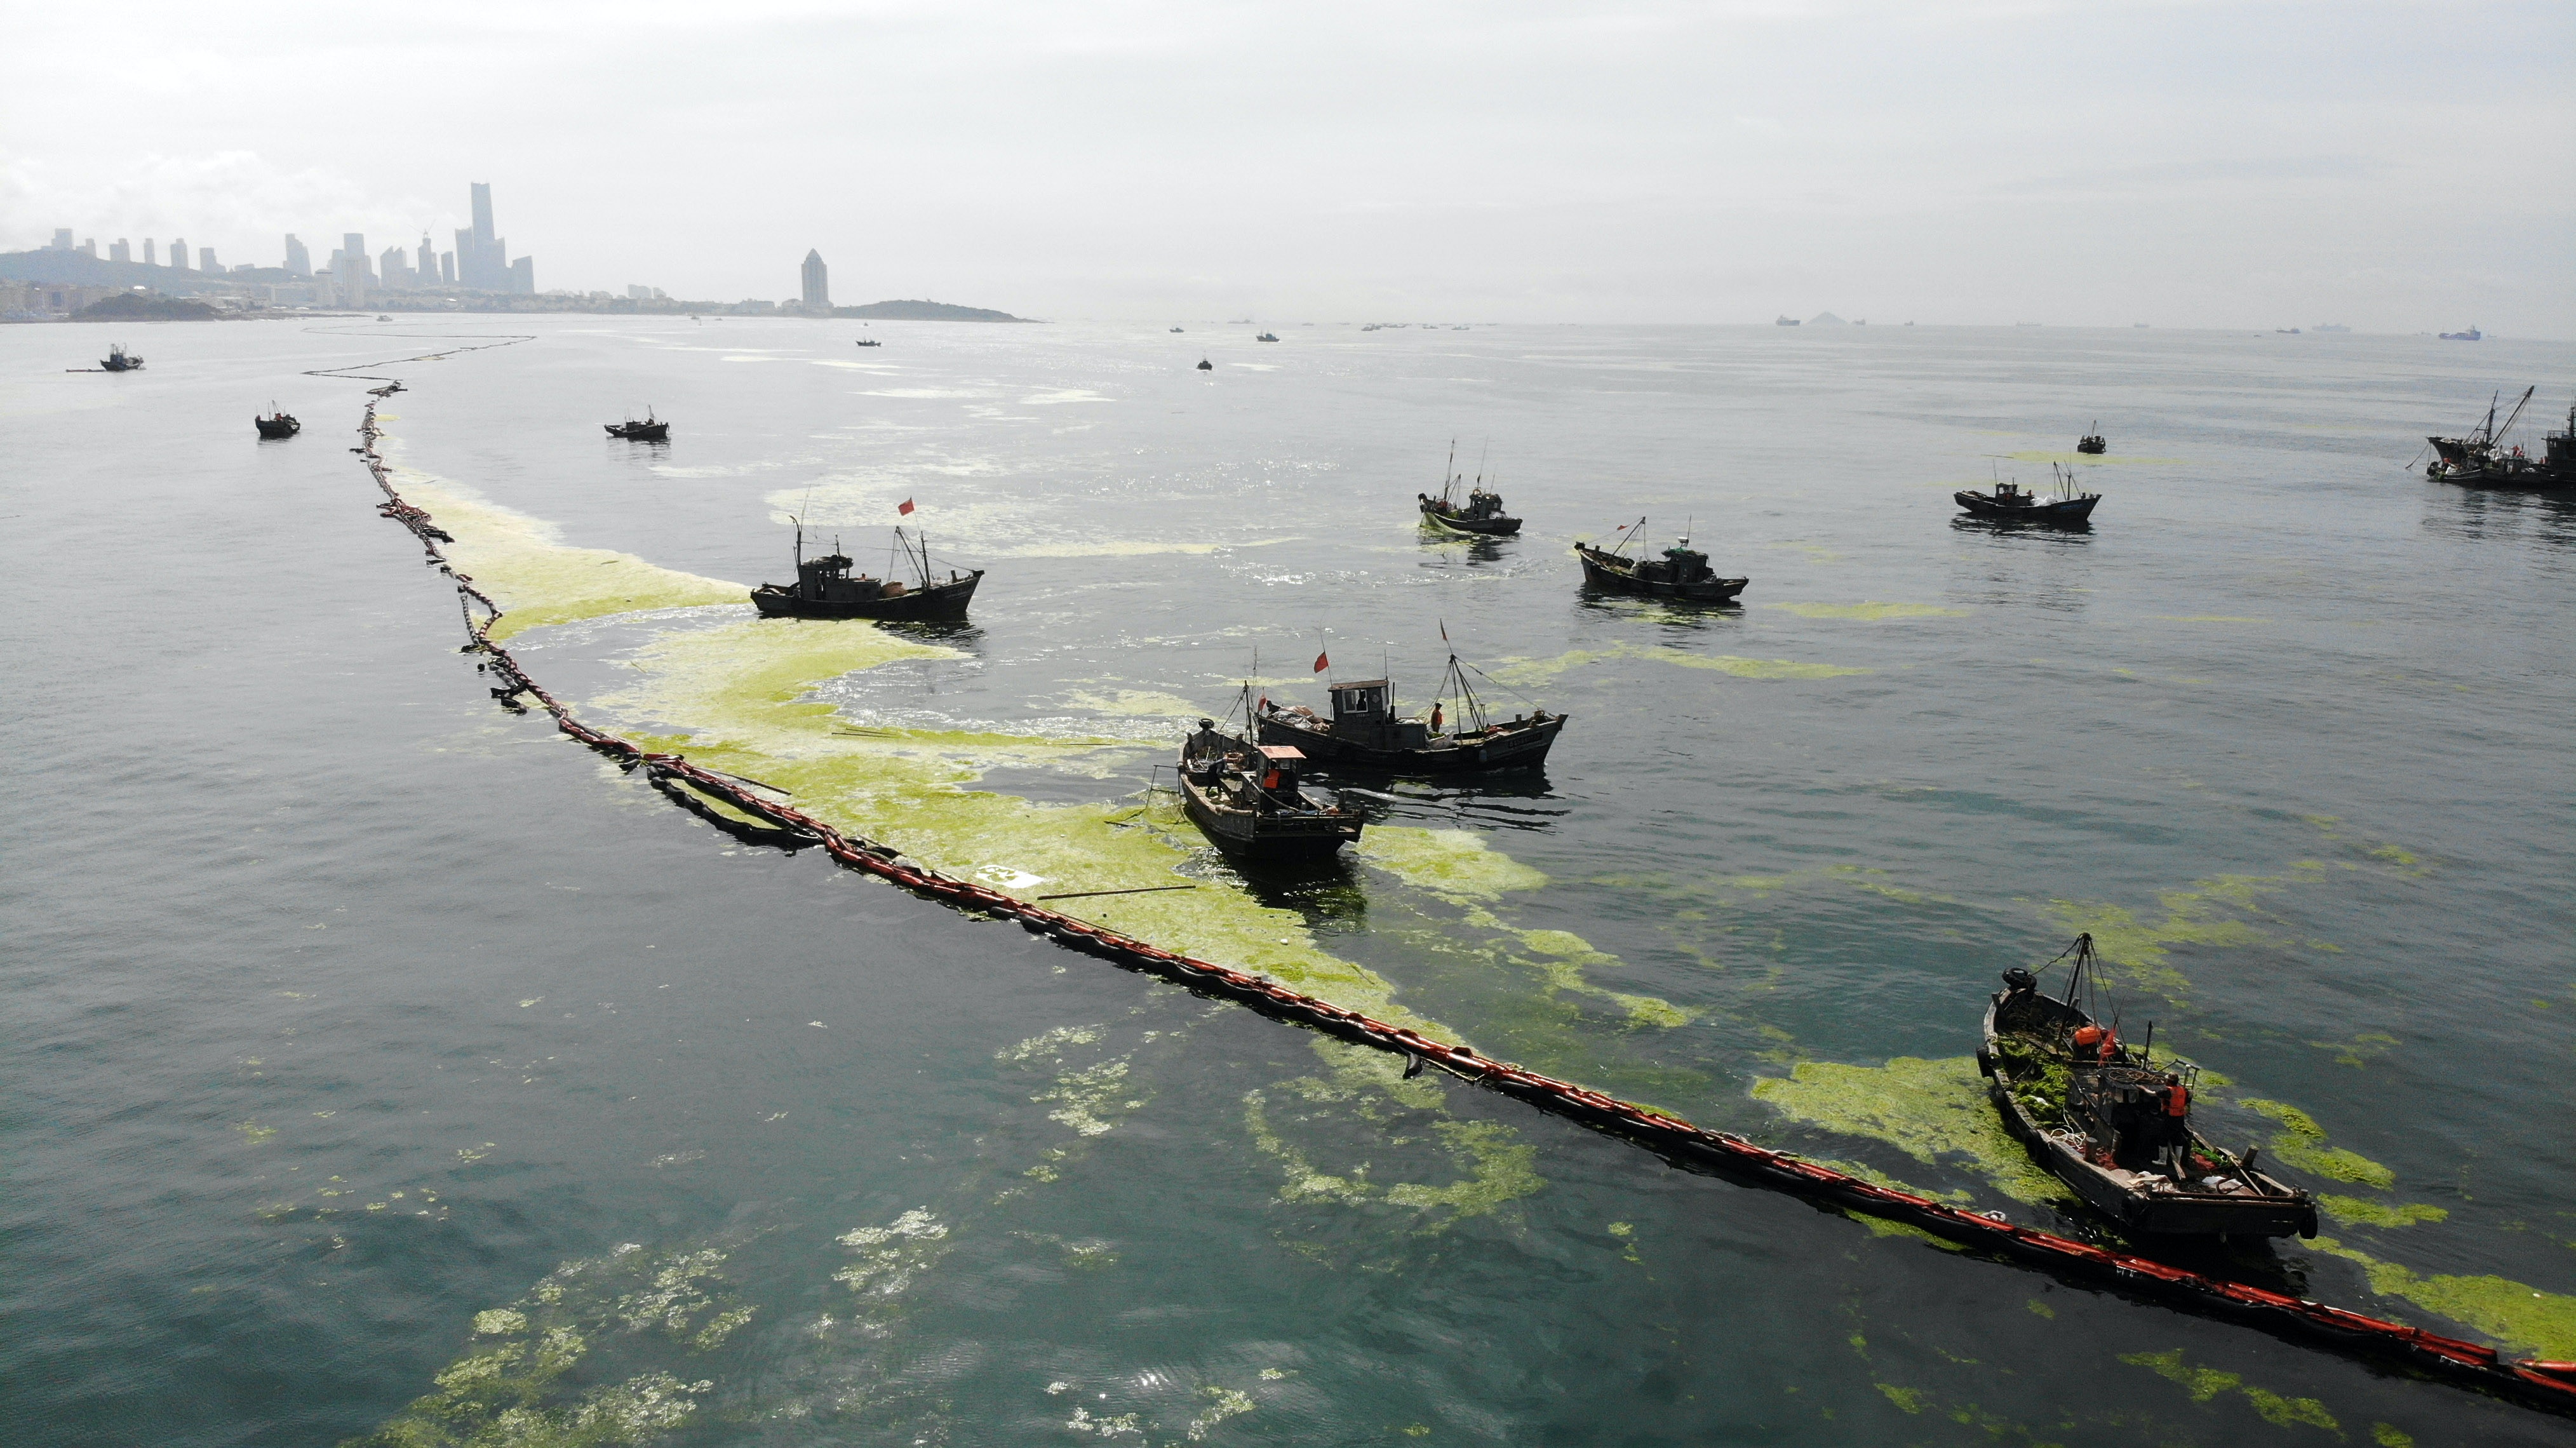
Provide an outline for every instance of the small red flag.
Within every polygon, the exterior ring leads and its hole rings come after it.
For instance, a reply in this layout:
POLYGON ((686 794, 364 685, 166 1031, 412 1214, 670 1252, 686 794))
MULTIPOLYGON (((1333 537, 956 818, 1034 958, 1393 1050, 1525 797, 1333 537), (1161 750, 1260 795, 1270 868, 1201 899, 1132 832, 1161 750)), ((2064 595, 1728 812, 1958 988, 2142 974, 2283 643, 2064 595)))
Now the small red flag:
POLYGON ((1313 666, 1313 672, 1324 672, 1330 666, 1327 653, 1319 652, 1313 666))
POLYGON ((915 504, 910 498, 899 504, 898 511, 899 515, 908 515, 915 511, 915 504))

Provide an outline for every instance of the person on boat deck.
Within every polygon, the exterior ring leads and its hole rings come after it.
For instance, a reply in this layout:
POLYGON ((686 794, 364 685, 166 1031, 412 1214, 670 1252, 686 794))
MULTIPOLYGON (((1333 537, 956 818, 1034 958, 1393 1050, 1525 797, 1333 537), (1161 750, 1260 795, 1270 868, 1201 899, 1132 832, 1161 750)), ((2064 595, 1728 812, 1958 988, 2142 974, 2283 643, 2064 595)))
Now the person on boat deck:
POLYGON ((2098 1060, 2100 1045, 2106 1033, 2100 1025, 2088 1021, 2074 1030, 2072 1038, 2073 1060, 2080 1064, 2090 1064, 2098 1060))
POLYGON ((1436 735, 1442 729, 1443 715, 1442 706, 1436 702, 1430 717, 1429 724, 1430 732, 1436 735))
POLYGON ((2189 1152, 2190 1139, 2188 1125, 2190 1091, 2178 1075, 2169 1073, 2156 1100, 2162 1124, 2162 1146, 2171 1151, 2177 1166, 2184 1164, 2189 1152))

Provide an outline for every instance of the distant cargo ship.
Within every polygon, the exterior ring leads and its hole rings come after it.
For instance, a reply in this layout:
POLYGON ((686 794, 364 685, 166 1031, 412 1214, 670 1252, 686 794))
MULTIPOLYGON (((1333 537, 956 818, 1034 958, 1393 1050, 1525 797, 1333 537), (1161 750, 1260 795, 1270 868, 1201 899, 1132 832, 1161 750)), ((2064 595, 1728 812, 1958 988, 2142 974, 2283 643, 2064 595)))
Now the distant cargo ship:
POLYGON ((2473 324, 2469 329, 2462 332, 2440 333, 2439 337, 2443 340, 2478 341, 2483 340, 2483 333, 2473 324))

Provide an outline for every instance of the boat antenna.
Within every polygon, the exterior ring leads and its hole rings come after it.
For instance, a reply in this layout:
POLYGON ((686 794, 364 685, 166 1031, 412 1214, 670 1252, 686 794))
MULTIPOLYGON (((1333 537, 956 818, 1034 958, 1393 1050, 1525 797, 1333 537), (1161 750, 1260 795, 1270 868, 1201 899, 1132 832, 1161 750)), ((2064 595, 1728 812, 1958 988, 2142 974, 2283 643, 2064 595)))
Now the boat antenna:
POLYGON ((1444 484, 1442 498, 1444 503, 1450 501, 1450 496, 1454 486, 1455 476, 1455 456, 1456 440, 1453 436, 1446 464, 1444 464, 1443 479, 1444 484))

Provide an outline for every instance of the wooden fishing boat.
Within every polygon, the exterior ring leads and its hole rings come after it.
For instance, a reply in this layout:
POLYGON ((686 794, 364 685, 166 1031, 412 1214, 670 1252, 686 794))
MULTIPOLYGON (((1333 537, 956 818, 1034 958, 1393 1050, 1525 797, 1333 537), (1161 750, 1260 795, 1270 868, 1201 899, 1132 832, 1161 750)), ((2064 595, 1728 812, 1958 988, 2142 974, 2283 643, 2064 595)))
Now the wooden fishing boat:
POLYGON ((1410 775, 1449 774, 1539 767, 1568 718, 1538 710, 1501 721, 1491 719, 1464 675, 1467 669, 1453 652, 1429 716, 1399 719, 1390 705, 1392 684, 1384 678, 1329 683, 1332 717, 1326 720, 1304 705, 1281 707, 1262 697, 1256 711, 1259 738, 1266 745, 1293 745, 1318 763, 1410 775), (1458 700, 1460 727, 1443 732, 1448 699, 1458 700))
POLYGON ((1487 488, 1482 470, 1472 483, 1454 470, 1455 448, 1454 441, 1448 463, 1444 467, 1444 487, 1438 496, 1418 492, 1417 507, 1424 527, 1446 535, 1506 537, 1517 535, 1524 520, 1505 515, 1502 496, 1487 488), (1463 502, 1455 496, 1462 485, 1468 488, 1463 502))
POLYGON ((2003 972, 2005 989, 1992 995, 1984 1016, 1978 1063, 2006 1128, 2085 1202, 2132 1234, 2167 1236, 2313 1237, 2319 1229, 2315 1196, 2254 1169, 2258 1146, 2231 1154, 2191 1128, 2188 1107, 2199 1068, 2179 1059, 2151 1060, 2152 1025, 2145 1050, 2133 1052, 2119 1041, 2115 1024, 2099 1019, 2092 941, 2085 933, 2057 959, 2075 958, 2062 999, 2040 992, 2037 973, 2018 967, 2003 972), (2182 1115, 2173 1114, 2169 1091, 2181 1090, 2182 1115))
POLYGON ((2080 438, 2076 449, 2080 454, 2101 455, 2107 453, 2107 441, 2098 431, 2098 420, 2093 425, 2094 430, 2080 438))
POLYGON ((1214 845, 1232 855, 1258 859, 1289 859, 1326 857, 1360 838, 1362 817, 1337 803, 1326 805, 1304 793, 1300 776, 1306 757, 1291 745, 1258 745, 1219 730, 1214 720, 1202 717, 1198 729, 1182 744, 1179 761, 1179 788, 1185 812, 1214 845))
POLYGON ((2529 387, 2500 427, 2495 421, 2501 393, 2494 398, 2483 422, 2461 437, 2427 437, 2437 456, 2424 467, 2427 478, 2467 486, 2518 488, 2552 488, 2576 485, 2576 407, 2571 407, 2568 431, 2546 434, 2544 456, 2531 458, 2520 445, 2506 445, 2501 439, 2514 427, 2537 390, 2529 387))
POLYGON ((1691 549, 1686 535, 1656 558, 1628 557, 1623 550, 1638 539, 1646 522, 1644 518, 1620 531, 1619 540, 1608 549, 1578 539, 1573 545, 1588 587, 1683 601, 1719 604, 1732 603, 1747 585, 1748 578, 1719 578, 1708 565, 1707 554, 1691 549))
POLYGON ((801 519, 797 527, 796 558, 797 582, 790 587, 764 582, 749 595, 762 617, 928 621, 963 619, 984 571, 949 570, 945 578, 935 578, 925 540, 895 529, 895 547, 916 570, 916 584, 852 573, 853 560, 839 551, 812 559, 803 557, 801 519))
POLYGON ((300 430, 300 422, 295 417, 275 408, 270 416, 253 418, 257 435, 262 439, 281 439, 295 436, 300 430))
POLYGON ((1266 331, 1256 336, 1256 342, 1274 343, 1280 340, 1277 336, 1266 331))
POLYGON ((1196 365, 1196 370, 1207 371, 1213 371, 1212 362, 1203 358, 1201 362, 1196 365))
POLYGON ((1953 495, 1956 502, 1967 514, 1985 519, 2060 525, 2084 524, 2102 497, 2098 493, 2076 492, 2072 472, 2059 472, 2051 465, 2059 481, 2059 495, 2050 497, 2020 489, 2015 481, 1996 482, 1991 492, 1960 490, 1953 495))
POLYGON ((860 339, 855 342, 855 347, 870 348, 880 347, 882 343, 875 339, 860 339))
POLYGON ((143 369, 145 359, 141 356, 127 353, 120 343, 112 343, 110 354, 99 363, 101 370, 109 372, 124 372, 143 369))
POLYGON ((608 436, 624 440, 656 442, 667 441, 669 426, 668 421, 658 420, 648 408, 648 418, 641 421, 630 419, 617 423, 603 424, 608 436))

